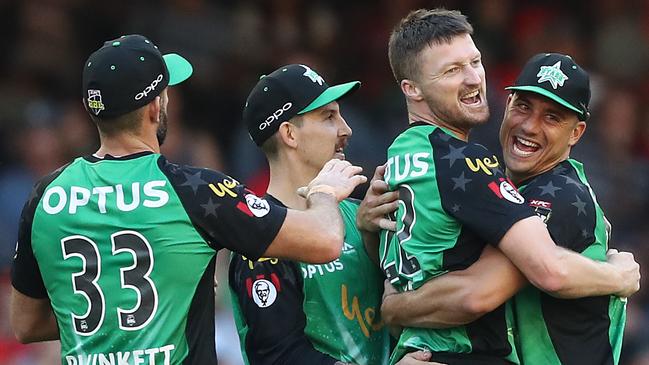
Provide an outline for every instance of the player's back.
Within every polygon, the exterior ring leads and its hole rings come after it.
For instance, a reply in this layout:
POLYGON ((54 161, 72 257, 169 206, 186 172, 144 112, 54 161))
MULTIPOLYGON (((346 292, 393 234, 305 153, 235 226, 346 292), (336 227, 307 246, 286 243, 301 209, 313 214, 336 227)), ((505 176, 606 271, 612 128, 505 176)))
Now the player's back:
POLYGON ((62 361, 67 364, 122 363, 179 364, 189 356, 197 361, 204 360, 217 362, 213 346, 204 346, 200 353, 189 353, 193 343, 202 337, 213 344, 213 305, 212 284, 214 249, 210 247, 195 228, 171 182, 161 167, 162 158, 159 154, 143 153, 121 158, 95 159, 91 157, 79 158, 50 176, 36 190, 39 201, 34 210, 31 237, 32 249, 38 263, 46 289, 56 316, 61 336, 62 361))

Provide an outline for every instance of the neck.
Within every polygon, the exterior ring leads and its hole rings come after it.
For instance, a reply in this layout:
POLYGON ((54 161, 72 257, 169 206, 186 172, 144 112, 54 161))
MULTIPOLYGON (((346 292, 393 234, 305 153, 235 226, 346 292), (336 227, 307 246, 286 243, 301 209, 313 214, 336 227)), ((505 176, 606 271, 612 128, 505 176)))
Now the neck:
POLYGON ((427 106, 421 106, 420 104, 426 104, 422 102, 416 104, 408 103, 408 111, 409 125, 417 121, 421 121, 444 128, 454 134, 459 139, 466 141, 468 141, 468 136, 470 131, 451 124, 434 115, 427 106))
POLYGON ((297 194, 297 189, 308 184, 315 176, 314 172, 309 172, 302 163, 290 158, 279 157, 277 160, 269 160, 270 172, 270 178, 268 192, 289 208, 302 210, 306 209, 306 200, 297 194))
POLYGON ((142 136, 130 133, 123 133, 112 136, 107 136, 100 132, 100 139, 101 143, 100 148, 96 151, 95 155, 99 157, 103 157, 107 154, 113 156, 124 156, 140 152, 151 151, 155 153, 160 153, 160 148, 155 135, 151 138, 146 138, 142 136))

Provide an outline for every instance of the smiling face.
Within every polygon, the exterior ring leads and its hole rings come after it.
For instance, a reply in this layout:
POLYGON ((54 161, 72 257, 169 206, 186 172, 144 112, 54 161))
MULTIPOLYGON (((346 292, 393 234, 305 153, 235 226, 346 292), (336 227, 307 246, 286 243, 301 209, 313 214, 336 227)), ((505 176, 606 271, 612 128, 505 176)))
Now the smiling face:
POLYGON ((518 91, 509 96, 500 133, 500 140, 503 150, 503 155, 508 175, 517 183, 548 171, 562 161, 568 158, 572 147, 577 143, 585 131, 586 123, 579 120, 576 113, 541 95, 529 92, 518 91))
POLYGON ((459 129, 466 133, 472 128, 486 122, 489 116, 489 111, 486 96, 486 82, 485 71, 481 61, 481 55, 469 34, 455 36, 449 43, 443 42, 426 47, 419 53, 420 61, 419 77, 414 81, 416 86, 420 88, 424 100, 434 119, 444 126, 448 126, 454 129, 459 129))
POLYGON ((304 165, 313 170, 315 177, 318 171, 323 167, 326 162, 333 158, 345 160, 344 148, 346 147, 348 140, 352 136, 352 131, 340 113, 339 103, 334 101, 301 116, 301 123, 297 127, 296 131, 297 145, 297 150, 304 165))

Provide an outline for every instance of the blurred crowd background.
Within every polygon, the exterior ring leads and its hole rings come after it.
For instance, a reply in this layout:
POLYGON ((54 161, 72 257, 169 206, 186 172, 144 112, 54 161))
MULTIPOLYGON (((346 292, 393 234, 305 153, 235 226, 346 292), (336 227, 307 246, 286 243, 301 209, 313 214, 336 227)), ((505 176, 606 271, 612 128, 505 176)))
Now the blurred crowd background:
MULTIPOLYGON (((505 86, 510 85, 526 60, 535 53, 550 51, 567 53, 590 72, 593 94, 588 131, 572 155, 582 161, 601 204, 613 226, 612 246, 633 251, 643 267, 644 277, 649 277, 649 68, 649 2, 645 0, 533 1, 498 0, 458 1, 379 0, 375 1, 221 0, 102 1, 70 0, 17 1, 0 0, 0 34, 3 38, 0 65, 0 312, 0 365, 59 364, 58 342, 26 346, 15 343, 8 323, 9 271, 16 241, 18 217, 34 181, 77 156, 93 153, 98 146, 96 131, 81 104, 81 69, 86 57, 106 40, 136 32, 150 37, 164 53, 177 51, 194 63, 194 77, 171 91, 169 109, 170 135, 162 151, 173 161, 220 169, 246 183, 259 193, 264 191, 267 177, 266 164, 239 120, 246 97, 259 76, 287 63, 304 63, 313 67, 331 84, 355 80, 363 81, 362 89, 342 103, 342 113, 354 131, 346 158, 365 167, 367 174, 384 161, 387 145, 406 125, 405 102, 391 74, 387 57, 387 42, 391 28, 411 9, 442 6, 463 11, 475 27, 474 38, 484 57, 492 115, 490 123, 474 132, 471 138, 488 146, 494 152, 499 150, 497 134, 506 97, 505 86)), ((622 364, 649 364, 649 289, 630 298, 622 364)), ((217 320, 217 343, 221 364, 240 365, 238 341, 233 328, 226 287, 227 254, 221 253, 217 320)))

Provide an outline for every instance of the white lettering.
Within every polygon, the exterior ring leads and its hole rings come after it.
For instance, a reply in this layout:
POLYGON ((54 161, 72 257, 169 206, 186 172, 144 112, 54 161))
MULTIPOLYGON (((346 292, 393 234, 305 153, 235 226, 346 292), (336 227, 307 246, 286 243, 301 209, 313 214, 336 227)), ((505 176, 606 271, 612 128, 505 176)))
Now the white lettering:
POLYGON ((144 353, 144 351, 142 350, 135 350, 131 353, 133 354, 134 363, 135 365, 142 364, 144 363, 144 359, 141 357, 144 353))
POLYGON ((279 109, 274 112, 266 118, 266 120, 259 125, 259 130, 263 130, 272 124, 272 122, 277 121, 283 114, 285 112, 291 109, 292 105, 292 103, 291 102, 287 102, 279 109))
POLYGON ((391 175, 392 166, 396 157, 391 157, 387 162, 386 170, 384 176, 384 180, 386 183, 388 182, 391 175))
POLYGON ((109 353, 107 357, 106 355, 102 353, 100 354, 99 355, 99 365, 115 365, 114 353, 109 353))
POLYGON ((159 180, 157 181, 151 181, 146 183, 143 188, 145 196, 152 198, 157 198, 157 200, 143 200, 143 206, 151 208, 158 208, 163 206, 169 201, 169 196, 167 192, 163 190, 156 190, 155 187, 164 187, 167 181, 159 180))
POLYGON ((413 164, 414 168, 419 169, 414 171, 409 175, 412 177, 417 177, 425 175, 428 170, 428 166, 429 166, 427 162, 422 160, 428 159, 429 153, 425 152, 421 152, 419 153, 415 153, 413 157, 413 164))
POLYGON ((117 195, 116 201, 118 209, 126 212, 131 211, 135 209, 139 206, 140 196, 140 191, 139 189, 140 185, 137 181, 132 184, 132 201, 129 205, 125 203, 125 196, 122 184, 116 185, 116 197, 117 195))
POLYGON ((161 364, 160 360, 156 361, 156 354, 160 353, 164 353, 164 357, 163 364, 170 365, 171 359, 171 352, 176 349, 174 345, 166 345, 158 348, 139 349, 130 351, 111 353, 85 354, 80 354, 75 356, 69 355, 65 357, 67 365, 136 365, 148 363, 148 365, 152 365, 161 364))
POLYGON ((424 175, 428 172, 429 166, 428 160, 431 154, 427 152, 420 152, 412 154, 407 153, 402 156, 400 155, 391 157, 387 162, 386 172, 383 179, 388 183, 392 175, 392 171, 394 167, 394 182, 399 182, 409 177, 419 177, 424 175))
POLYGON ((67 202, 67 197, 64 189, 58 185, 47 190, 44 195, 43 202, 43 208, 47 214, 57 214, 62 211, 65 206, 67 202), (53 207, 50 202, 52 195, 56 194, 60 197, 57 205, 53 207))
POLYGON ((147 349, 144 351, 148 356, 149 354, 149 365, 155 365, 155 354, 160 352, 160 350, 156 348, 152 349, 147 349))
POLYGON ((98 204, 99 212, 103 214, 107 212, 106 207, 106 194, 111 193, 114 191, 113 187, 111 186, 105 186, 103 187, 97 187, 93 188, 92 192, 94 196, 94 194, 98 194, 98 204))
POLYGON ((398 170, 400 170, 399 165, 400 160, 398 157, 395 161, 395 179, 397 182, 402 180, 406 178, 407 177, 410 170, 410 154, 408 153, 404 155, 405 159, 405 165, 402 173, 398 170))
POLYGON ((159 74, 156 79, 153 80, 150 85, 147 86, 143 91, 135 95, 135 100, 139 100, 147 96, 150 92, 154 91, 157 86, 163 79, 163 75, 159 74))
POLYGON ((118 361, 118 365, 129 365, 128 360, 131 353, 130 352, 126 352, 122 353, 123 352, 118 352, 117 355, 118 361))
POLYGON ((88 189, 81 187, 75 186, 70 187, 70 193, 69 214, 76 214, 78 207, 87 205, 89 201, 91 193, 88 189))
POLYGON ((175 346, 173 345, 167 345, 160 348, 160 351, 165 353, 164 364, 165 365, 170 365, 170 354, 175 348, 175 346))
POLYGON ((70 186, 68 192, 62 186, 55 186, 47 189, 43 197, 43 210, 49 214, 59 214, 67 207, 68 214, 75 214, 83 207, 94 205, 96 195, 96 209, 104 215, 110 209, 116 209, 125 212, 133 211, 142 205, 147 208, 159 208, 169 203, 170 195, 164 188, 168 182, 164 180, 155 180, 144 183, 137 182, 131 183, 130 190, 121 184, 113 186, 86 187, 70 186))

